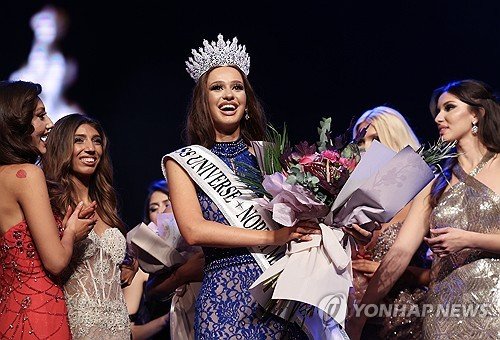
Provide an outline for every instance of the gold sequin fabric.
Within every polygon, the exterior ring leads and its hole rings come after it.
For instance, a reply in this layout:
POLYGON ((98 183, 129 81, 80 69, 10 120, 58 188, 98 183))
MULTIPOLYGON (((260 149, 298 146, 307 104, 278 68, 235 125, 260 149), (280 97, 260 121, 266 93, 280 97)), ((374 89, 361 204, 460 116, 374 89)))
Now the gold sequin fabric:
MULTIPOLYGON (((465 249, 445 257, 434 259, 431 275, 431 284, 426 303, 432 306, 432 311, 425 315, 423 328, 425 339, 500 339, 500 255, 472 249, 465 249)), ((452 227, 474 232, 489 234, 500 233, 500 196, 474 178, 487 160, 483 160, 469 175, 457 164, 452 171, 459 181, 443 194, 438 204, 433 210, 430 217, 430 225, 435 228, 452 227)))
MULTIPOLYGON (((399 313, 394 313, 381 319, 382 327, 380 331, 380 337, 384 339, 421 339, 422 319, 414 315, 407 315, 399 313)), ((383 300, 382 303, 388 306, 392 305, 409 310, 413 308, 421 308, 426 292, 427 288, 413 283, 412 279, 407 279, 403 276, 394 286, 383 300)), ((373 261, 381 262, 383 258, 394 243, 402 227, 402 221, 391 225, 381 233, 376 243, 371 251, 373 261)), ((417 251, 411 260, 409 265, 424 268, 429 268, 430 264, 425 260, 425 256, 427 248, 423 243, 417 251)))
POLYGON ((108 228, 100 237, 92 230, 87 238, 75 245, 73 256, 69 269, 65 274, 64 290, 67 303, 69 320, 73 339, 89 339, 93 340, 100 339, 113 340, 130 339, 130 330, 128 314, 120 283, 120 272, 119 265, 125 257, 126 243, 125 238, 117 228, 108 228))
MULTIPOLYGON (((380 318, 372 319, 371 322, 377 324, 379 329, 379 337, 385 339, 421 339, 421 334, 422 320, 417 316, 398 313, 389 313, 392 314, 380 318)), ((426 288, 414 284, 410 284, 405 278, 401 278, 395 285, 387 295, 380 303, 387 306, 398 306, 407 310, 414 308, 420 308, 425 296, 426 288)), ((402 222, 398 222, 390 225, 380 233, 375 244, 371 249, 367 249, 367 253, 370 254, 373 261, 380 262, 390 249, 394 243, 402 227, 402 222)), ((365 291, 369 281, 364 275, 354 271, 354 278, 353 283, 356 291, 354 300, 359 303, 365 291)), ((410 265, 425 268, 430 267, 425 260, 426 246, 422 245, 411 260, 410 265)))

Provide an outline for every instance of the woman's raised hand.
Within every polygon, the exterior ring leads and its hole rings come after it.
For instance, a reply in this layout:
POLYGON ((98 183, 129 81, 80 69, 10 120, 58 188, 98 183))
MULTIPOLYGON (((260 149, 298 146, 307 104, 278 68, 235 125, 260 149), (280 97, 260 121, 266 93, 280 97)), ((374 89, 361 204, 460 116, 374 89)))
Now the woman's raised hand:
POLYGON ((93 217, 94 217, 95 211, 96 211, 97 203, 98 202, 94 201, 89 205, 87 206, 82 208, 78 217, 81 219, 89 219, 93 217))
POLYGON ((74 243, 78 242, 86 238, 95 225, 97 221, 97 217, 85 218, 78 218, 82 213, 83 206, 83 202, 80 202, 74 210, 69 205, 67 210, 63 221, 63 225, 65 232, 73 233, 74 237, 74 243))

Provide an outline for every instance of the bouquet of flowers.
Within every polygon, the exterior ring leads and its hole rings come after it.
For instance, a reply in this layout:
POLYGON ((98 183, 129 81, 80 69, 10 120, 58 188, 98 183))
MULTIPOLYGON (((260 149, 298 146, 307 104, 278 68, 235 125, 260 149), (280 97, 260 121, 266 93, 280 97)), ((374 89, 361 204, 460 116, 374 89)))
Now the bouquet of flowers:
MULTIPOLYGON (((428 150, 415 151, 409 147, 397 153, 375 142, 361 159, 356 140, 348 142, 347 133, 335 138, 331 137, 331 118, 321 120, 319 130, 319 140, 314 146, 304 141, 292 148, 289 143, 286 130, 281 134, 271 127, 269 142, 252 142, 261 171, 249 168, 240 175, 241 180, 256 193, 256 201, 263 207, 271 212, 273 220, 284 226, 291 226, 300 220, 316 219, 319 223, 322 235, 312 235, 312 242, 290 242, 286 255, 266 270, 254 283, 250 289, 257 301, 270 312, 286 319, 302 323, 306 326, 306 331, 319 330, 317 334, 310 334, 311 338, 331 339, 345 336, 339 326, 343 327, 346 315, 348 291, 352 284, 352 271, 350 265, 350 244, 342 231, 335 226, 347 226, 353 223, 372 226, 372 221, 387 222, 415 196, 435 176, 428 165, 445 157, 451 146, 441 141, 428 150)), ((358 138, 365 134, 363 130, 358 138)))
POLYGON ((163 213, 158 215, 157 224, 151 222, 147 225, 141 222, 127 234, 127 241, 132 248, 137 257, 140 266, 143 271, 151 274, 164 272, 172 269, 184 263, 194 254, 198 251, 200 251, 199 247, 189 247, 181 235, 174 217, 173 213, 163 213))
MULTIPOLYGON (((286 125, 282 134, 271 126, 269 134, 270 142, 252 142, 261 171, 245 166, 246 171, 240 179, 262 198, 257 199, 260 205, 272 212, 273 220, 284 226, 291 226, 300 220, 325 217, 329 212, 337 196, 360 160, 360 153, 356 140, 346 142, 348 132, 333 139, 330 132, 331 118, 325 118, 320 122, 319 133, 319 141, 315 144, 310 144, 304 141, 293 147, 289 144, 286 125)), ((364 137, 363 131, 357 139, 364 137)))

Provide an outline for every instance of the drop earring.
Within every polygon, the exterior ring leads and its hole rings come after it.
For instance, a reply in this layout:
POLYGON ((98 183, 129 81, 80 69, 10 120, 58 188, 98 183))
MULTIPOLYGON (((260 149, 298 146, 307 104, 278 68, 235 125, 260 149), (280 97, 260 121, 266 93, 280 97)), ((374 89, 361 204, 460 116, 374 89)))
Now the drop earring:
POLYGON ((471 131, 474 136, 477 136, 478 130, 477 121, 473 122, 472 121, 472 126, 471 131))
POLYGON ((248 108, 245 108, 245 117, 244 115, 245 120, 249 120, 250 118, 248 111, 248 108))

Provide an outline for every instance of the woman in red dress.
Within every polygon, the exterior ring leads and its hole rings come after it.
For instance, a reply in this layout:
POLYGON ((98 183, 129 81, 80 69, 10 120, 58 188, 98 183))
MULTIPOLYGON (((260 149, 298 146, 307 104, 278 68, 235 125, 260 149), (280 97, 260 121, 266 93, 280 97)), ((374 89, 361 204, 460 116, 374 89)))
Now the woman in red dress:
POLYGON ((44 105, 38 96, 42 90, 40 85, 22 81, 10 82, 2 81, 0 85, 0 198, 0 280, 0 339, 71 339, 68 322, 64 294, 55 277, 69 264, 74 243, 86 237, 95 222, 93 215, 95 204, 82 211, 82 203, 72 212, 68 212, 62 222, 55 219, 51 207, 44 175, 41 169, 35 164, 39 156, 46 151, 45 140, 53 124, 46 114, 44 105), (79 214, 88 218, 79 219, 79 214))

